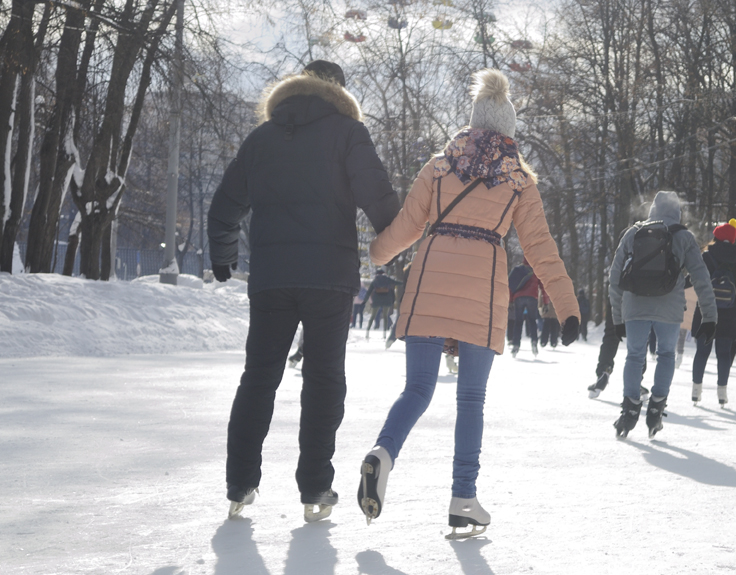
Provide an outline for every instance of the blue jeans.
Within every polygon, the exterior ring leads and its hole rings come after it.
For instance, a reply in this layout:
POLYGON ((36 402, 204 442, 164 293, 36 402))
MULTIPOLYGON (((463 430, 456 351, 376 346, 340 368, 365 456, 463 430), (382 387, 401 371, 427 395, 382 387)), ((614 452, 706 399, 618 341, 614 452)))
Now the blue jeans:
POLYGON ((675 368, 675 351, 679 333, 679 324, 647 320, 633 320, 625 322, 626 330, 627 356, 623 372, 624 386, 624 396, 636 400, 640 399, 640 389, 644 366, 646 361, 647 345, 650 332, 653 328, 656 335, 657 343, 657 363, 654 374, 654 384, 651 390, 652 396, 664 397, 668 395, 675 368))
MULTIPOLYGON (((453 462, 453 475, 452 496, 472 499, 476 494, 475 484, 480 467, 479 459, 483 432, 483 412, 487 382, 495 354, 494 350, 459 341, 459 357, 457 391, 457 417, 455 427, 455 450, 453 462)), ((430 404, 435 388, 444 345, 444 338, 410 337, 406 338, 406 364, 407 380, 406 387, 392 407, 375 445, 384 447, 395 462, 410 431, 430 404)))

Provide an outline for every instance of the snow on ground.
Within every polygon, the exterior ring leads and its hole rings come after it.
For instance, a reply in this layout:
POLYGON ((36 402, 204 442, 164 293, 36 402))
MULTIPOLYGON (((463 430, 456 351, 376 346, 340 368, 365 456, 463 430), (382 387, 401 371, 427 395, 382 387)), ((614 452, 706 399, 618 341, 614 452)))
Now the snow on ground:
POLYGON ((0 359, 0 573, 4 574, 311 575, 540 574, 724 574, 736 572, 736 411, 719 409, 715 395, 715 364, 708 364, 703 404, 695 408, 689 399, 692 342, 674 380, 665 428, 652 442, 642 420, 626 442, 613 438, 621 391, 621 355, 609 386, 596 401, 587 397, 597 357, 600 332, 567 348, 543 349, 535 360, 526 341, 515 361, 507 354, 496 359, 489 382, 479 498, 493 517, 488 533, 476 540, 446 542, 454 417, 454 380, 442 367, 434 401, 411 435, 390 477, 384 514, 368 527, 355 500, 361 461, 403 385, 404 357, 401 341, 386 352, 378 331, 367 342, 362 330, 353 330, 348 344, 346 416, 338 436, 335 488, 342 498, 329 520, 305 525, 293 474, 296 466, 300 371, 287 368, 279 393, 270 434, 266 440, 260 495, 240 520, 228 520, 224 488, 224 464, 227 418, 243 362, 242 346, 248 305, 233 286, 218 290, 122 283, 106 284, 50 276, 0 277, 0 349, 16 350, 0 359), (195 330, 210 334, 222 351, 192 351, 195 330), (168 313, 181 321, 178 332, 160 327, 168 313), (217 331, 232 331, 232 346, 217 331), (77 338, 75 349, 60 338, 77 338), (23 348, 14 339, 33 344, 23 348))
POLYGON ((247 283, 232 279, 225 284, 203 284, 201 279, 187 275, 179 275, 179 286, 160 285, 158 276, 146 276, 132 282, 111 282, 93 281, 53 274, 28 274, 12 275, 0 272, 0 357, 49 356, 53 355, 98 356, 144 353, 164 353, 234 349, 243 348, 247 325, 247 283))

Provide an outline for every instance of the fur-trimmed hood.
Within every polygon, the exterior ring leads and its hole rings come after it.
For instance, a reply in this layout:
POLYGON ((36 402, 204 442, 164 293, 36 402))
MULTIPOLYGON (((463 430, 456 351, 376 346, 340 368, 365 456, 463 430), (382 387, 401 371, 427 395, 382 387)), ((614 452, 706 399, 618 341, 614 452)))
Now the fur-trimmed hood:
POLYGON ((259 119, 261 123, 271 120, 275 108, 282 102, 288 98, 299 95, 306 96, 315 96, 335 106, 339 113, 359 121, 363 121, 363 114, 357 99, 349 92, 338 84, 326 81, 314 76, 302 74, 288 77, 271 85, 264 92, 258 110, 259 119))

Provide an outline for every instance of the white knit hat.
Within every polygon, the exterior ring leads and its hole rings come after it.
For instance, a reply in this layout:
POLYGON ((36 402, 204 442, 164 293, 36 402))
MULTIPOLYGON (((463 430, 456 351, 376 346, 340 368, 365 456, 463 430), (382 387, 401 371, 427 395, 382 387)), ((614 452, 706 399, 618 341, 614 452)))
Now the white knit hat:
POLYGON ((473 98, 473 107, 470 120, 470 128, 493 130, 513 138, 515 133, 516 117, 514 107, 508 98, 509 90, 509 81, 503 73, 494 69, 484 69, 473 74, 473 84, 471 88, 471 94, 473 98))

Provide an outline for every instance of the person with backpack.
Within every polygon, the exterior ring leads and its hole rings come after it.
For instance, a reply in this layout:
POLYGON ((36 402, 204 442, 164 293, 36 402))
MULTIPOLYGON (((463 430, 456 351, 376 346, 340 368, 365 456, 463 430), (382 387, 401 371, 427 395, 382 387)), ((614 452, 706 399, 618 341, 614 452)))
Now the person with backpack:
POLYGON ((587 342, 587 324, 590 318, 590 305, 584 289, 579 289, 577 297, 581 315, 580 337, 587 342))
POLYGON ((531 348, 534 356, 538 355, 537 302, 541 284, 525 256, 523 263, 513 269, 509 275, 509 293, 510 303, 514 308, 516 318, 512 340, 511 356, 515 358, 519 351, 524 323, 526 326, 526 330, 531 342, 531 348))
POLYGON ((357 210, 361 207, 377 233, 383 230, 400 210, 399 200, 373 144, 357 100, 345 87, 345 77, 339 65, 318 59, 308 64, 301 73, 282 79, 266 89, 260 107, 261 123, 249 134, 228 166, 214 195, 208 215, 208 232, 213 273, 218 281, 226 281, 237 262, 240 224, 250 212, 249 240, 251 251, 248 287, 250 321, 245 349, 245 367, 234 398, 228 426, 226 480, 231 517, 239 514, 245 505, 253 504, 261 479, 262 447, 269 430, 276 392, 282 379, 290 349, 299 323, 303 325, 304 334, 299 451, 296 478, 307 522, 326 517, 339 499, 333 488, 335 437, 343 418, 346 392, 345 357, 354 296, 360 289, 360 265, 356 226, 357 210))
POLYGON ((651 393, 646 412, 646 421, 650 438, 663 428, 662 420, 675 368, 675 349, 685 308, 685 277, 683 271, 689 272, 703 316, 703 322, 695 335, 709 341, 714 338, 718 315, 709 273, 693 234, 680 224, 681 214, 680 202, 675 192, 661 191, 655 195, 647 220, 635 224, 625 232, 616 250, 609 277, 609 294, 615 331, 619 340, 626 338, 627 354, 623 372, 624 392, 621 415, 614 424, 617 437, 625 437, 636 426, 641 409, 640 389, 649 333, 653 328, 657 338, 657 361, 651 393))
MULTIPOLYGON (((479 474, 486 386, 494 357, 503 352, 509 295, 506 254, 502 239, 514 224, 521 245, 534 272, 541 278, 559 315, 563 318, 562 343, 569 346, 578 336, 579 314, 575 292, 548 226, 534 173, 521 159, 515 139, 515 112, 508 98, 509 81, 500 71, 487 69, 474 74, 473 103, 470 125, 456 134, 440 154, 430 159, 418 174, 397 218, 370 245, 370 256, 375 265, 383 265, 424 236, 427 222, 432 223, 416 254, 402 300, 396 333, 406 344, 406 386, 390 410, 374 446, 362 461, 358 503, 369 523, 379 517, 384 506, 387 481, 407 437, 431 401, 436 386, 442 355, 448 338, 456 340, 459 357, 452 486, 449 507, 450 539, 479 535, 490 522, 490 515, 477 500, 476 481, 479 474), (459 533, 455 530, 473 525, 472 531, 459 533)), ((429 465, 435 466, 439 455, 431 454, 429 465)))
MULTIPOLYGON (((728 402, 727 393, 728 378, 733 360, 733 349, 736 338, 736 288, 733 283, 736 276, 736 220, 732 219, 727 223, 717 226, 713 232, 714 239, 708 245, 702 255, 703 260, 709 271, 718 309, 718 321, 715 333, 715 347, 717 362, 717 398, 722 408, 728 402)), ((692 375, 693 386, 692 391, 692 401, 696 404, 701 401, 704 371, 714 343, 700 336, 696 341, 696 353, 693 360, 692 375)), ((696 306, 693 318, 692 332, 697 333, 703 320, 700 306, 696 306)))

